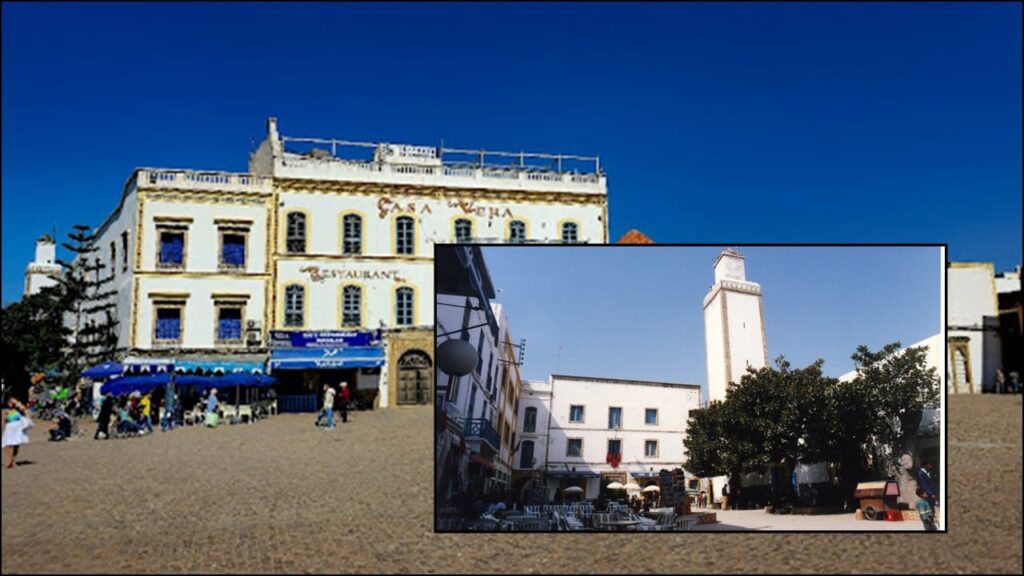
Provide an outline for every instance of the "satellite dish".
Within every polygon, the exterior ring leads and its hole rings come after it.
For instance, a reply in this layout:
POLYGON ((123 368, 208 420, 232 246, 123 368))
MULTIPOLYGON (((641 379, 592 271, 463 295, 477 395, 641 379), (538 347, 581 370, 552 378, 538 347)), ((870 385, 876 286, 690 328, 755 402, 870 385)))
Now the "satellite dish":
POLYGON ((455 376, 463 376, 473 371, 477 363, 477 351, 472 345, 462 339, 450 339, 441 344, 438 348, 436 353, 438 366, 445 373, 455 376))

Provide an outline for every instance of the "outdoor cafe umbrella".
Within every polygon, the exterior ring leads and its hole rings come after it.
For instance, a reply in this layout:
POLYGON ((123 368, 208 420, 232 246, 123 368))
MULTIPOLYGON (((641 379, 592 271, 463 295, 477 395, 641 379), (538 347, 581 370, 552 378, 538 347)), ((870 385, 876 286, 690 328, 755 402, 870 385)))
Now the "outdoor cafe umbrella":
POLYGON ((584 488, 577 486, 571 486, 564 489, 563 492, 565 494, 569 494, 578 493, 580 494, 584 492, 584 488))
POLYGON ((616 481, 611 483, 607 485, 607 489, 612 490, 620 490, 624 488, 624 485, 619 482, 616 481))
POLYGON ((648 493, 653 492, 660 492, 660 488, 655 485, 651 485, 644 488, 643 488, 642 492, 648 493))
POLYGON ((632 482, 625 484, 624 488, 629 491, 640 491, 641 487, 637 484, 635 482, 632 482))
POLYGON ((115 376, 121 375, 124 371, 124 366, 117 362, 107 361, 93 366, 83 371, 81 376, 94 380, 101 380, 115 376))

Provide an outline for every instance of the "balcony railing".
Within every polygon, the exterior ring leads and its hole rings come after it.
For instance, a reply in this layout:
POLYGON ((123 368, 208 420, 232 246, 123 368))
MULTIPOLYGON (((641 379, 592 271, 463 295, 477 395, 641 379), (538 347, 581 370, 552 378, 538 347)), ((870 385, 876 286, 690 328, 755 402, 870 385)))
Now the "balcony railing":
POLYGON ((136 181, 138 185, 148 187, 162 187, 176 189, 183 189, 271 193, 272 189, 272 178, 244 173, 238 173, 169 169, 144 168, 137 171, 136 181))
POLYGON ((470 439, 479 438, 487 442, 496 451, 500 449, 500 437, 491 424, 489 420, 483 419, 468 419, 465 424, 465 438, 470 439))

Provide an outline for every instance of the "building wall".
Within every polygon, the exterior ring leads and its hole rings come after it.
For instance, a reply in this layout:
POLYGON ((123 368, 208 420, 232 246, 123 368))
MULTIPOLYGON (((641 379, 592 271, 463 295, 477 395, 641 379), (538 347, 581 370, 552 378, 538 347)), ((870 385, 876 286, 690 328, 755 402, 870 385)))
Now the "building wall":
MULTIPOLYGON (((575 469, 595 472, 656 472, 662 468, 671 469, 682 466, 685 460, 683 443, 690 411, 700 406, 700 386, 581 379, 552 376, 551 421, 548 433, 547 468, 548 472, 575 469), (622 460, 617 470, 606 461, 609 439, 620 439, 622 460), (619 431, 608 428, 609 407, 622 407, 622 426, 619 431), (567 457, 568 439, 579 438, 583 440, 582 457, 567 457), (584 422, 570 422, 570 405, 584 405, 584 422), (645 425, 645 408, 657 408, 658 425, 645 425), (658 441, 658 456, 645 457, 645 443, 648 439, 658 441)), ((599 482, 592 480, 587 483, 586 498, 595 498, 599 489, 599 482)))
POLYGON ((727 290, 723 290, 722 295, 727 306, 728 340, 731 378, 733 382, 739 381, 747 371, 748 366, 757 369, 765 367, 767 363, 761 311, 761 296, 757 295, 727 290))
POLYGON ((547 459, 546 453, 551 396, 551 385, 549 381, 537 381, 523 380, 522 392, 518 415, 517 434, 522 441, 532 441, 534 445, 533 457, 535 461, 532 468, 528 466, 523 466, 520 457, 522 447, 513 460, 513 468, 524 472, 538 468, 543 469, 547 459), (524 428, 527 408, 533 408, 537 411, 536 426, 533 432, 527 432, 524 428))
POLYGON ((138 266, 137 258, 139 194, 131 179, 124 190, 117 208, 98 229, 95 244, 98 250, 89 256, 98 259, 104 264, 103 273, 108 276, 113 273, 114 277, 110 282, 103 286, 102 290, 115 292, 113 297, 116 303, 118 342, 118 348, 125 349, 131 346, 133 307, 133 294, 138 266), (124 258, 125 254, 122 237, 126 232, 128 240, 127 267, 124 258), (113 262, 110 253, 110 245, 113 241, 115 248, 113 262))
POLYGON ((724 324, 722 318, 722 304, 723 294, 719 293, 704 309, 705 338, 706 346, 706 363, 708 375, 708 392, 709 400, 725 401, 728 380, 726 373, 726 360, 724 324))
POLYGON ((969 344, 972 379, 976 387, 987 390, 994 386, 996 370, 1001 366, 1001 353, 998 335, 998 300, 993 263, 964 263, 952 262, 948 270, 948 338, 965 337, 969 339, 969 344))
POLYGON ((370 259, 351 260, 298 257, 287 256, 277 259, 275 296, 276 304, 273 312, 275 329, 334 330, 341 328, 342 288, 350 283, 362 287, 363 328, 376 329, 382 326, 395 328, 395 291, 402 286, 414 288, 413 326, 428 326, 434 323, 433 290, 433 264, 428 261, 416 262, 370 259), (305 326, 298 328, 284 327, 284 296, 286 287, 293 284, 304 286, 306 293, 306 309, 305 326))
POLYGON ((244 320, 261 320, 264 306, 265 280, 258 277, 242 278, 227 276, 202 276, 176 275, 172 277, 143 275, 138 279, 137 306, 137 317, 134 347, 144 349, 165 348, 169 346, 153 342, 154 320, 154 301, 184 299, 186 303, 183 316, 182 344, 170 347, 192 349, 245 349, 245 344, 225 346, 216 343, 216 296, 243 297, 245 304, 244 320))

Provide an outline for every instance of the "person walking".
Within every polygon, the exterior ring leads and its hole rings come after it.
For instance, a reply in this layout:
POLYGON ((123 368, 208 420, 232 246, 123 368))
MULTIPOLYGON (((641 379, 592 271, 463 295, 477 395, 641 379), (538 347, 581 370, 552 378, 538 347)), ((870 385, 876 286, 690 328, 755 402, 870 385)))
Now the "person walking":
POLYGON ((212 388, 209 393, 206 409, 206 425, 214 429, 217 425, 219 417, 218 409, 219 401, 217 395, 217 388, 212 388))
POLYGON ((7 468, 13 468, 17 466, 16 461, 20 446, 29 443, 29 438, 25 431, 34 425, 27 414, 27 408, 13 396, 8 399, 7 409, 3 419, 2 445, 8 456, 7 468))
POLYGON ((918 469, 916 475, 917 485, 918 489, 924 492, 933 511, 937 504, 937 490, 934 483, 932 474, 933 468, 933 464, 929 461, 925 461, 918 469))
POLYGON ((324 396, 323 413, 326 417, 327 424, 326 426, 326 430, 332 430, 335 428, 333 412, 336 394, 334 388, 328 384, 325 384, 324 391, 324 396))
POLYGON ((340 410, 342 422, 347 423, 348 415, 348 405, 350 401, 350 393, 347 381, 342 381, 340 386, 339 399, 338 403, 340 410))
POLYGON ((93 439, 105 439, 109 437, 109 426, 113 412, 113 407, 114 401, 111 393, 107 392, 102 398, 99 413, 97 419, 97 429, 93 439))
POLYGON ((140 401, 141 415, 141 425, 147 430, 148 434, 153 432, 151 416, 151 411, 152 403, 151 394, 147 392, 140 401))
POLYGON ((721 510, 728 510, 729 495, 728 488, 728 483, 724 483, 722 489, 722 495, 721 510))
POLYGON ((919 499, 916 504, 916 508, 926 531, 937 531, 937 526, 934 517, 934 510, 926 492, 923 488, 918 487, 915 492, 919 499))

